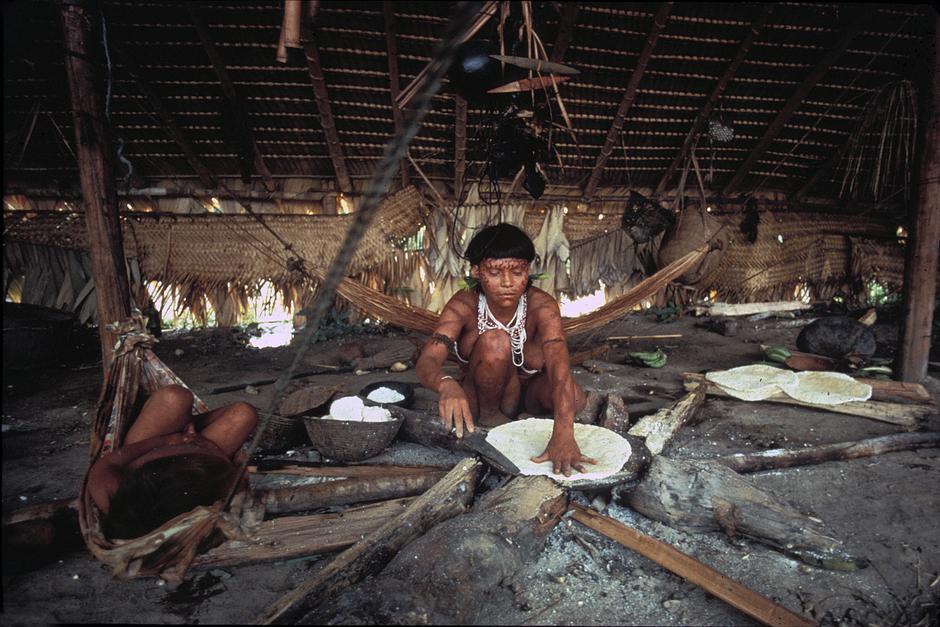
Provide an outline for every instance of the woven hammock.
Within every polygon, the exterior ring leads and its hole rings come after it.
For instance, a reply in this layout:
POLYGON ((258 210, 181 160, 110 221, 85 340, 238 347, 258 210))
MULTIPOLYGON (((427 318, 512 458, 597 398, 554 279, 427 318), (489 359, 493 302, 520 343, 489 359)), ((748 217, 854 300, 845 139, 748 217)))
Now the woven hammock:
MULTIPOLYGON (((109 540, 102 532, 100 514, 88 490, 88 471, 86 471, 79 499, 79 522, 84 541, 95 558, 111 567, 114 577, 122 579, 157 575, 173 583, 181 582, 189 565, 218 521, 221 501, 210 507, 201 506, 170 520, 155 530, 139 538, 124 540, 109 540)), ((143 320, 138 316, 113 327, 120 334, 112 362, 99 398, 91 440, 89 468, 102 456, 120 447, 133 421, 136 402, 141 391, 151 394, 161 387, 173 384, 187 386, 151 350, 155 339, 143 330, 143 320)), ((208 407, 194 395, 194 413, 208 412, 208 407)), ((226 524, 222 527, 231 534, 231 525, 226 524)))
MULTIPOLYGON (((643 280, 621 296, 613 300, 591 313, 575 318, 563 318, 563 327, 567 335, 575 335, 595 330, 623 316, 644 300, 654 296, 671 281, 695 266, 708 252, 708 248, 701 248, 692 251, 643 280)), ((427 310, 412 306, 398 299, 347 278, 341 281, 336 291, 353 306, 395 325, 429 335, 435 330, 439 315, 427 310)))

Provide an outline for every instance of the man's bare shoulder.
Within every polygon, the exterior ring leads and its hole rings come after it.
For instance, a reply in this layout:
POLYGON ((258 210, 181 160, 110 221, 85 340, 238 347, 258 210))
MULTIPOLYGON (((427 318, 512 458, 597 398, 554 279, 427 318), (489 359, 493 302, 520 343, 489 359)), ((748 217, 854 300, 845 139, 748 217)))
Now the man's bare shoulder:
POLYGON ((475 317, 478 297, 475 291, 463 289, 453 295, 445 306, 445 310, 449 309, 454 313, 463 318, 468 316, 475 317))
POLYGON ((529 304, 528 306, 530 310, 540 310, 557 311, 558 307, 558 302, 552 295, 536 287, 533 286, 529 288, 528 295, 529 304))

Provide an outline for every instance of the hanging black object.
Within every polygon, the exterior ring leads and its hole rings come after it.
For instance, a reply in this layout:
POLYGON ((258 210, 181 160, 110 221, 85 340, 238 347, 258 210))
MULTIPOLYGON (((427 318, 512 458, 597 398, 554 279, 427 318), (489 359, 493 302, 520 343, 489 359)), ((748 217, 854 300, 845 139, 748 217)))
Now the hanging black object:
POLYGON ((533 199, 539 199, 544 192, 547 182, 546 178, 538 168, 536 164, 527 164, 525 167, 525 175, 523 181, 523 188, 530 194, 533 199))
POLYGON ((750 243, 755 243, 758 235, 758 226, 760 222, 760 218, 757 207, 758 204, 756 199, 750 198, 745 205, 744 219, 739 225, 739 229, 747 238, 750 243))
POLYGON ((488 90, 498 86, 503 82, 501 66, 500 62, 489 55, 498 51, 488 42, 484 40, 474 40, 465 43, 458 47, 448 77, 458 94, 471 102, 477 102, 492 99, 492 95, 487 94, 488 90))
POLYGON ((673 213, 635 191, 631 191, 630 196, 622 216, 621 227, 636 243, 647 243, 676 221, 673 213))

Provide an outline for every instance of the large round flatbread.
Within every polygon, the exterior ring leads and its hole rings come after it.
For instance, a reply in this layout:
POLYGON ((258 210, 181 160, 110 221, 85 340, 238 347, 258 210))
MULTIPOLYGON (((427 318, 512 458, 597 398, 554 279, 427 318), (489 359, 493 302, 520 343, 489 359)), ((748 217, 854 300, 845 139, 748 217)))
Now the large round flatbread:
POLYGON ((825 405, 835 405, 855 401, 866 401, 871 397, 872 389, 870 385, 862 383, 843 373, 824 371, 804 371, 796 374, 796 382, 790 385, 783 386, 783 391, 792 398, 804 402, 825 405))
POLYGON ((631 447, 627 440, 611 430, 593 425, 574 424, 574 437, 583 455, 597 460, 597 464, 584 464, 590 472, 582 473, 576 472, 569 477, 553 473, 552 462, 536 464, 530 460, 544 452, 552 433, 554 420, 530 418, 525 420, 510 422, 491 429, 488 434, 486 440, 515 463, 522 475, 545 475, 562 482, 566 481, 603 479, 620 471, 631 455, 631 447))
POLYGON ((763 400, 782 390, 784 386, 797 384, 796 374, 791 371, 762 364, 754 364, 722 371, 708 372, 705 376, 708 381, 714 383, 726 393, 742 400, 755 401, 763 400))

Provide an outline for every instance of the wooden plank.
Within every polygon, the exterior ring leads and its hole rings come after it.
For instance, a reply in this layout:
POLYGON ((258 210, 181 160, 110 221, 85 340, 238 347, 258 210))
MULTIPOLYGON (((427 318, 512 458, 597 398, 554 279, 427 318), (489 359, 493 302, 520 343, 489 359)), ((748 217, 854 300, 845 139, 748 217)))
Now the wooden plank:
POLYGON ((930 75, 931 89, 924 89, 925 135, 922 145, 917 190, 917 203, 906 254, 902 308, 903 322, 898 346, 897 369, 901 380, 919 383, 926 378, 931 344, 932 325, 935 303, 938 259, 938 242, 940 238, 940 112, 940 53, 936 52, 940 39, 940 18, 934 11, 933 22, 933 45, 924 47, 932 53, 930 75))
MULTIPOLYGON (((400 75, 398 63, 398 53, 395 32, 395 19, 393 2, 386 0, 382 2, 385 29, 385 33, 389 74, 389 82, 394 126, 396 135, 400 135, 404 127, 402 109, 397 102, 400 92, 400 75)), ((401 168, 401 179, 403 188, 411 184, 407 161, 402 159, 401 168)))
POLYGON ((829 461, 839 461, 873 456, 886 453, 924 448, 932 448, 940 446, 940 432, 916 432, 914 433, 899 433, 856 441, 835 443, 795 450, 773 449, 750 453, 721 456, 710 460, 721 464, 739 473, 745 473, 813 464, 829 461))
POLYGON ((299 618, 317 604, 336 593, 381 570, 400 549, 438 523, 463 512, 471 502, 484 464, 476 460, 465 460, 457 465, 446 477, 420 497, 414 500, 403 513, 392 519, 341 554, 314 577, 279 599, 265 610, 255 622, 261 624, 287 623, 299 618))
POLYGON ((872 387, 872 396, 871 400, 895 402, 909 402, 928 405, 937 405, 929 391, 922 385, 918 383, 862 378, 855 377, 856 380, 872 387))
POLYGON ((313 33, 307 30, 304 37, 304 50, 308 69, 308 73, 313 89, 321 126, 326 137, 328 149, 339 189, 343 193, 351 193, 353 189, 331 107, 327 88, 320 59, 317 42, 313 33))
POLYGON ((192 568, 214 568, 300 558, 344 549, 354 544, 403 512, 415 497, 408 497, 350 508, 338 513, 283 517, 262 522, 258 528, 249 532, 246 538, 228 541, 195 558, 192 568))
POLYGON ((844 29, 836 42, 814 66, 804 80, 793 93, 746 158, 722 190, 722 197, 730 196, 738 187, 744 178, 763 155, 805 98, 822 78, 831 66, 848 47, 854 38, 868 22, 875 11, 875 5, 862 5, 851 23, 844 29))
POLYGON ((92 31, 92 25, 101 22, 86 0, 61 4, 61 18, 65 47, 64 57, 72 121, 90 258, 94 280, 103 372, 108 373, 117 336, 106 325, 126 320, 130 314, 131 293, 127 275, 114 175, 113 150, 104 120, 104 101, 99 89, 96 48, 98 41, 92 31))
POLYGON ((732 80, 764 25, 773 9, 773 4, 767 3, 752 24, 747 34, 740 44, 735 56, 718 81, 699 112, 681 148, 663 175, 656 187, 653 196, 659 196, 664 190, 698 136, 728 84, 732 80))
POLYGON ((306 466, 294 464, 286 464, 281 467, 260 469, 256 466, 249 466, 248 471, 255 474, 274 474, 296 476, 342 477, 346 478, 396 476, 413 476, 418 474, 446 472, 449 468, 437 466, 423 466, 373 465, 313 466, 306 466))
POLYGON ((264 490, 260 493, 260 500, 268 514, 279 514, 303 511, 324 507, 404 497, 423 493, 437 483, 447 473, 446 469, 409 475, 385 476, 363 476, 346 479, 338 479, 316 484, 264 490))
POLYGON ((695 307, 696 314, 705 313, 714 316, 733 316, 752 315, 757 313, 772 312, 795 311, 810 309, 813 305, 796 301, 777 301, 775 302, 743 303, 731 303, 715 302, 709 305, 695 307))
POLYGON ((628 82, 612 123, 588 180, 582 192, 582 198, 589 200, 593 196, 599 183, 602 172, 618 138, 637 92, 641 80, 654 50, 660 34, 664 27, 674 2, 663 2, 653 19, 653 23, 637 62, 628 82))
POLYGON ((801 615, 791 611, 669 545, 629 527, 611 518, 575 504, 572 517, 580 523, 637 552, 729 604, 765 625, 784 626, 808 626, 817 624, 801 615))
MULTIPOLYGON (((830 412, 857 416, 906 427, 916 427, 919 421, 934 413, 935 408, 923 405, 910 405, 876 401, 850 402, 837 405, 825 405, 808 403, 796 400, 780 392, 759 402, 779 403, 828 411, 830 412)), ((706 382, 704 375, 692 373, 684 373, 684 384, 687 390, 703 382, 707 383, 706 394, 728 398, 735 398, 710 382, 706 382)))

